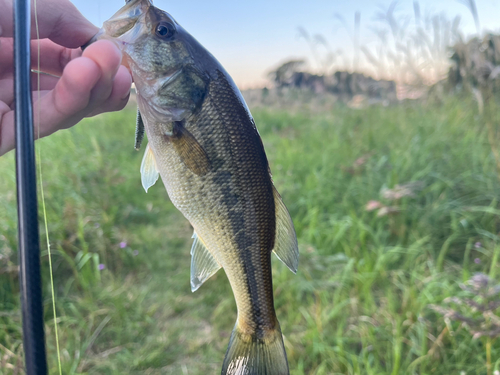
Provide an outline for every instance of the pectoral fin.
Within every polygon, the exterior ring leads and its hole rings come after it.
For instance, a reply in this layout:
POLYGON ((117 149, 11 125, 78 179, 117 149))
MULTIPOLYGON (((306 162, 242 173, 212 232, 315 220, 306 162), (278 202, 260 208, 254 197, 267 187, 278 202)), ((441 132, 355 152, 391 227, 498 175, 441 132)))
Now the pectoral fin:
POLYGON ((276 218, 276 230, 274 252, 277 256, 293 273, 297 273, 299 256, 298 245, 294 226, 292 220, 288 211, 282 200, 280 195, 273 185, 273 191, 275 200, 276 218))
POLYGON ((148 144, 143 158, 140 170, 141 172, 141 179, 142 185, 146 192, 147 192, 149 188, 155 184, 159 177, 159 173, 156 165, 156 161, 152 150, 148 144))
POLYGON ((184 126, 182 122, 174 122, 174 124, 171 139, 174 147, 181 159, 190 170, 197 175, 202 176, 208 172, 210 168, 210 162, 207 153, 193 136, 184 126))
POLYGON ((197 235, 195 231, 192 237, 194 240, 191 250, 191 254, 192 258, 191 263, 191 289, 193 293, 209 278, 218 271, 221 267, 219 264, 205 246, 202 240, 197 235))
POLYGON ((144 125, 140 111, 137 109, 136 125, 135 140, 135 149, 138 150, 140 149, 144 136, 144 132, 145 130, 144 125))

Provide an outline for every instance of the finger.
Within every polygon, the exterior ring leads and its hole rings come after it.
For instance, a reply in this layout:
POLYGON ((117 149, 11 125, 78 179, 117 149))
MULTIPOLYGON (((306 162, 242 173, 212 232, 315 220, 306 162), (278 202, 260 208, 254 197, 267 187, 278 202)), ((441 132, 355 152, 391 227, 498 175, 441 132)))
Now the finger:
MULTIPOLYGON (((59 78, 42 74, 40 74, 40 87, 38 87, 38 77, 37 73, 31 73, 31 88, 34 93, 38 90, 49 90, 53 89, 56 85, 59 78)), ((0 80, 0 102, 6 103, 5 104, 10 107, 14 101, 14 91, 13 89, 14 85, 12 76, 5 79, 0 80)))
MULTIPOLYGON (((13 38, 0 38, 0 77, 4 78, 4 76, 13 72, 13 38)), ((1 29, 1 22, 0 27, 1 29)))
POLYGON ((42 98, 38 104, 42 113, 41 130, 43 136, 50 134, 57 129, 53 128, 65 127, 73 125, 67 122, 74 116, 85 109, 89 104, 92 90, 101 77, 101 71, 98 65, 92 60, 86 57, 82 57, 72 61, 67 65, 63 75, 54 89, 47 95, 42 98))
MULTIPOLYGON (((72 126, 101 106, 105 110, 114 109, 124 105, 125 99, 122 95, 127 91, 126 86, 130 87, 131 78, 126 68, 120 68, 119 76, 117 73, 120 67, 121 53, 114 44, 108 41, 99 41, 89 47, 82 57, 75 59, 68 63, 54 89, 50 91, 35 103, 34 110, 40 116, 39 132, 42 137, 53 133, 59 129, 72 126), (114 79, 117 74, 119 79, 114 79)), ((0 127, 0 155, 12 149, 14 140, 13 133, 14 125, 13 110, 5 114, 1 120, 0 127)))
MULTIPOLYGON (((80 86, 79 77, 76 78, 75 82, 70 82, 71 76, 79 70, 73 68, 70 62, 61 79, 65 79, 67 75, 69 80, 57 85, 53 93, 54 105, 63 116, 59 119, 52 120, 60 123, 59 128, 72 126, 84 117, 89 117, 99 113, 110 111, 114 111, 122 109, 128 101, 132 80, 130 73, 126 67, 120 65, 121 58, 121 54, 117 47, 112 43, 108 41, 98 41, 87 48, 81 58, 72 61, 77 61, 83 59, 88 59, 94 63, 100 72, 99 78, 93 82, 93 86, 89 92, 89 87, 83 88, 82 92, 75 94, 71 98, 71 92, 75 86, 80 86), (89 95, 84 107, 78 107, 76 103, 78 97, 83 97, 83 92, 88 92, 89 95), (56 103, 59 97, 60 101, 56 103), (66 115, 66 119, 62 118, 66 115)), ((42 136, 50 134, 53 130, 48 128, 48 133, 42 128, 42 136)))
POLYGON ((0 80, 0 103, 4 103, 8 106, 10 106, 13 101, 14 97, 14 89, 13 78, 12 76, 1 79, 0 80))
POLYGON ((35 93, 40 90, 50 90, 54 89, 56 85, 60 78, 58 77, 51 76, 43 73, 38 74, 37 72, 32 72, 31 75, 31 88, 34 93, 35 93))
POLYGON ((38 40, 31 41, 31 69, 37 69, 40 65, 40 70, 44 72, 59 76, 62 75, 65 66, 72 60, 82 55, 81 49, 72 49, 61 46, 48 39, 43 39, 36 41, 38 40), (40 48, 40 54, 38 54, 38 47, 40 48), (40 43, 39 47, 38 42, 40 43))
POLYGON ((99 80, 95 85, 92 91, 88 106, 89 106, 89 112, 99 106, 110 97, 113 87, 113 80, 119 69, 122 55, 119 49, 111 42, 106 40, 102 40, 95 43, 86 48, 82 56, 92 59, 99 67, 102 73, 102 74, 99 80))
MULTIPOLYGON (((122 55, 116 46, 109 41, 103 40, 95 43, 88 47, 82 56, 90 59, 97 64, 100 70, 101 74, 98 80, 92 89, 91 95, 87 106, 94 107, 100 105, 109 98, 113 91, 113 81, 119 69, 122 55)), ((40 89, 55 88, 58 79, 54 77, 43 75, 43 85, 40 89)), ((120 100, 125 95, 123 85, 120 86, 118 95, 121 95, 120 100)), ((121 78, 125 72, 122 70, 121 78)), ((39 77, 42 79, 42 75, 39 77)))
POLYGON ((121 53, 114 44, 108 41, 100 41, 88 47, 82 57, 75 59, 68 63, 54 89, 41 99, 36 105, 40 110, 41 115, 40 132, 42 136, 50 134, 60 128, 65 128, 75 124, 110 97, 113 89, 113 79, 118 70, 121 58, 121 53))
POLYGON ((9 107, 5 103, 0 102, 0 156, 4 154, 14 148, 14 139, 15 141, 14 132, 14 111, 11 111, 9 107))
MULTIPOLYGON (((77 114, 83 111, 86 107, 90 99, 91 91, 94 86, 98 81, 101 75, 100 67, 89 58, 82 57, 72 61, 67 65, 64 73, 57 85, 55 89, 50 91, 34 104, 34 111, 40 119, 39 127, 37 130, 41 137, 48 135, 63 127, 67 127, 79 121, 77 114)), ((14 148, 14 111, 10 110, 4 114, 0 120, 0 155, 14 148)))
POLYGON ((43 19, 38 21, 40 28, 40 38, 48 38, 56 43, 69 48, 77 48, 86 43, 98 32, 99 28, 94 25, 84 17, 72 3, 68 0, 46 0, 43 7, 47 6, 40 16, 43 19))
POLYGON ((124 108, 128 101, 130 96, 130 91, 132 82, 132 78, 128 69, 121 65, 114 79, 113 84, 113 88, 111 94, 107 100, 88 115, 87 117, 91 117, 104 112, 118 111, 124 108))
MULTIPOLYGON (((37 33, 35 19, 36 14, 38 21, 38 26, 39 38, 48 38, 59 44, 69 48, 76 48, 87 42, 91 37, 97 33, 98 28, 85 18, 69 0, 37 0, 36 9, 34 0, 31 0, 31 39, 37 38, 37 33)), ((13 19, 12 14, 13 4, 12 0, 0 0, 0 16, 1 34, 5 37, 13 37, 13 19)))
MULTIPOLYGON (((41 100, 44 96, 48 95, 53 91, 49 89, 50 90, 42 90, 34 92, 32 92, 33 114, 33 119, 35 130, 35 139, 41 138, 43 134, 38 134, 41 129, 40 125, 41 119, 41 114, 40 107, 37 102, 41 100)), ((15 110, 15 107, 10 109, 15 110)))
MULTIPOLYGON (((37 69, 40 64, 40 70, 55 75, 60 76, 65 66, 73 59, 81 56, 82 52, 81 49, 72 49, 61 46, 48 39, 43 39, 39 41, 40 43, 40 53, 38 53, 38 40, 31 41, 30 52, 31 69, 37 69)), ((14 70, 13 59, 13 53, 12 38, 0 38, 0 76, 2 77, 8 74, 13 74, 14 70)))

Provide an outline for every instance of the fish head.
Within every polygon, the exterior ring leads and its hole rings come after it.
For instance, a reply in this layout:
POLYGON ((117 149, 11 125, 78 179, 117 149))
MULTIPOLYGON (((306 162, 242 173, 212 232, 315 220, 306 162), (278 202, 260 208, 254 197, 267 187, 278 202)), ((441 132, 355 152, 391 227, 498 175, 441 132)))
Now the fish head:
POLYGON ((200 108, 208 87, 209 75, 204 65, 199 61, 211 61, 209 53, 166 12, 153 6, 150 0, 130 0, 119 11, 103 24, 102 28, 94 39, 108 39, 114 41, 123 52, 125 65, 129 67, 135 82, 140 110, 145 118, 159 122, 182 121, 200 108))

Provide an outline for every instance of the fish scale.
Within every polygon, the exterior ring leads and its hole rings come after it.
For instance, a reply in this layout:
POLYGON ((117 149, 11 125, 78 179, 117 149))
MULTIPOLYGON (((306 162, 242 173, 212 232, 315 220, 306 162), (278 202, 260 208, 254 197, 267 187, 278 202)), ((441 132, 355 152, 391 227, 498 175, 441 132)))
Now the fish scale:
POLYGON ((113 40, 122 50, 125 62, 131 70, 137 90, 138 114, 135 147, 140 147, 144 127, 149 142, 141 166, 142 183, 146 190, 154 184, 160 175, 172 202, 194 227, 191 268, 191 287, 194 292, 219 269, 223 268, 231 285, 236 302, 238 314, 222 367, 222 375, 289 375, 288 365, 280 327, 274 309, 271 258, 272 250, 295 274, 298 264, 298 246, 292 220, 279 194, 273 185, 270 170, 262 141, 247 106, 232 79, 212 55, 206 50, 167 13, 153 6, 149 0, 129 0, 126 5, 107 21, 94 39, 106 38, 113 40))
MULTIPOLYGON (((169 181, 167 189, 172 202, 186 217, 191 223, 208 248, 217 249, 215 257, 223 267, 234 290, 238 308, 238 316, 242 325, 258 329, 263 327, 274 328, 276 321, 273 305, 270 255, 273 247, 275 227, 274 201, 271 180, 264 150, 246 109, 231 91, 231 87, 223 75, 219 74, 219 79, 210 84, 207 97, 198 116, 192 120, 186 120, 185 126, 207 151, 209 159, 221 160, 224 164, 212 166, 212 170, 205 176, 196 176, 187 167, 181 168, 177 154, 171 144, 160 142, 151 144, 157 161, 161 166, 162 178, 169 181), (208 200, 214 202, 205 206, 204 211, 200 210, 201 202, 208 200), (213 231, 216 222, 226 228, 225 230, 213 231), (239 265, 234 262, 235 255, 243 260, 239 265), (186 182, 174 185, 172 181, 186 182), (219 107, 224 107, 224 111, 219 111, 219 107)), ((155 138, 148 134, 149 139, 155 138)))

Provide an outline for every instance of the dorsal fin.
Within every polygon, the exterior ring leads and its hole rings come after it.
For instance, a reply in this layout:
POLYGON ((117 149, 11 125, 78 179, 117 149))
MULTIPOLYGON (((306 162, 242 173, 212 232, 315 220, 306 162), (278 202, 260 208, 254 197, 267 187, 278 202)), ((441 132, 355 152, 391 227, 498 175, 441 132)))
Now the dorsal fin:
POLYGON ((141 179, 142 185, 146 192, 147 192, 149 188, 155 184, 159 177, 159 173, 156 165, 156 161, 153 152, 148 143, 141 165, 140 171, 141 173, 141 179))
POLYGON ((203 242, 194 231, 192 238, 194 239, 191 251, 192 260, 191 261, 191 288, 192 292, 196 291, 205 281, 218 271, 221 267, 217 261, 208 250, 203 242))
POLYGON ((276 188, 273 185, 273 191, 275 200, 276 220, 276 230, 274 252, 281 261, 294 273, 296 273, 298 268, 299 253, 298 248, 298 244, 294 227, 291 217, 276 188))

